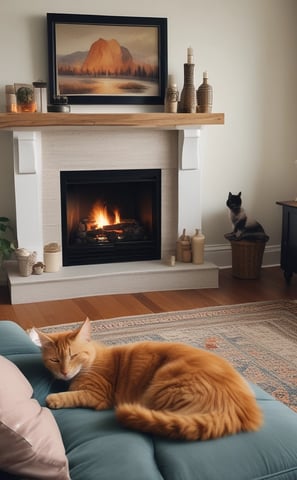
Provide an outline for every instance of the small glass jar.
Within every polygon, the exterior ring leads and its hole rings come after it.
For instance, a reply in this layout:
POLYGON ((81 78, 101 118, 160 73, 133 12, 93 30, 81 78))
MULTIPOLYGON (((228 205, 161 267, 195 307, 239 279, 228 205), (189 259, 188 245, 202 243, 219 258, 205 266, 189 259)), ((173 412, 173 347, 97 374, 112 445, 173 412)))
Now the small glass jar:
POLYGON ((46 82, 42 81, 35 81, 37 82, 33 82, 34 94, 34 98, 36 105, 36 110, 37 112, 46 113, 47 111, 47 86, 46 82))
POLYGON ((5 86, 6 104, 6 112, 11 113, 16 113, 17 111, 17 103, 14 85, 7 85, 5 86))

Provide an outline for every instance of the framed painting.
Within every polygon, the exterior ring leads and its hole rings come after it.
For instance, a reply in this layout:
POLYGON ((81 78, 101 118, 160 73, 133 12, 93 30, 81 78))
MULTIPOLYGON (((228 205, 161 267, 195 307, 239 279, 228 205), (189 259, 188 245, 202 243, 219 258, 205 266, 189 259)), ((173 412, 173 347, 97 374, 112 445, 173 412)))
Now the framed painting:
POLYGON ((67 96, 69 104, 163 104, 167 77, 167 18, 159 18, 84 15, 47 13, 48 41, 49 83, 50 102, 55 103, 56 97, 67 96))

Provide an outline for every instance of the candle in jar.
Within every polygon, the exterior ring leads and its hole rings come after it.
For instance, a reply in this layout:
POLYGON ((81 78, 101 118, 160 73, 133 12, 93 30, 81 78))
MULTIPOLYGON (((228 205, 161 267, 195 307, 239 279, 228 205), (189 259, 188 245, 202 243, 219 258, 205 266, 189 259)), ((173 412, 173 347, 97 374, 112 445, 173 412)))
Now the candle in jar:
POLYGON ((187 63, 190 64, 194 63, 194 58, 193 49, 192 47, 188 47, 187 52, 187 63))

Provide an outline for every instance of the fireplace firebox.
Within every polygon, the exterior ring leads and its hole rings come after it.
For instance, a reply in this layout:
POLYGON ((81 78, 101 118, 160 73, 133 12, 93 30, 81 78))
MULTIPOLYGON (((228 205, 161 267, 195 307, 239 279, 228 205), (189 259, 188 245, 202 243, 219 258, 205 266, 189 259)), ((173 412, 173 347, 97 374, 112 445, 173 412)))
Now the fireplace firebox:
POLYGON ((112 170, 60 171, 62 231, 63 266, 161 259, 161 169, 140 169, 138 170, 112 170))

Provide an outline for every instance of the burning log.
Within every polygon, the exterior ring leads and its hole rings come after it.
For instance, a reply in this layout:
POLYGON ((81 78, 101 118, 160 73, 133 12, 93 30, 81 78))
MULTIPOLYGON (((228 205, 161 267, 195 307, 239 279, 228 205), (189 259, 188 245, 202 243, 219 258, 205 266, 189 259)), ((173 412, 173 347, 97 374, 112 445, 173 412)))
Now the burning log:
POLYGON ((139 225, 138 224, 134 219, 126 219, 122 221, 122 222, 114 224, 105 225, 102 227, 104 231, 105 230, 124 230, 127 228, 135 227, 139 225))
POLYGON ((83 220, 81 220, 74 235, 75 243, 104 243, 108 242, 110 243, 131 241, 146 240, 146 235, 144 227, 140 225, 135 219, 124 219, 123 221, 110 225, 105 225, 99 228, 93 224, 90 229, 90 223, 83 220))

